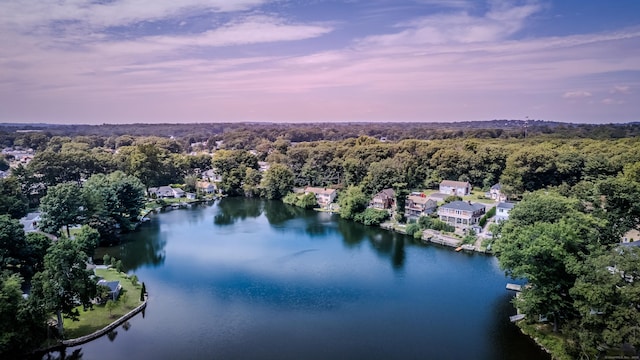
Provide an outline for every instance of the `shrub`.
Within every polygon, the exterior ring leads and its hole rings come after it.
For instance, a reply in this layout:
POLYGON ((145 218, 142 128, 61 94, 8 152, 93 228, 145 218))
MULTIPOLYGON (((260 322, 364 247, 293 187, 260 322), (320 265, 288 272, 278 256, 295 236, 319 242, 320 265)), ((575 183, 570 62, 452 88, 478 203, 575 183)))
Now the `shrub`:
POLYGON ((449 203, 455 201, 459 201, 463 200, 462 197, 455 195, 451 195, 447 197, 444 200, 445 203, 449 203))
POLYGON ((371 208, 367 208, 366 210, 361 213, 356 215, 355 220, 363 223, 363 224, 368 226, 373 225, 378 225, 384 221, 389 218, 389 213, 384 210, 380 210, 371 208))
POLYGON ((406 226, 406 234, 410 236, 413 236, 416 232, 420 231, 420 228, 418 224, 413 223, 406 226))

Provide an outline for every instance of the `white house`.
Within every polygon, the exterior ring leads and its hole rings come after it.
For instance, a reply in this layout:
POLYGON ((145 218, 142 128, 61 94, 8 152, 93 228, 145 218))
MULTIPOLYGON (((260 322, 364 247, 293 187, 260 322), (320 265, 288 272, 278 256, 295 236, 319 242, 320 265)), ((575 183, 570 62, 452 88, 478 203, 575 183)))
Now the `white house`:
POLYGON ((156 198, 180 198, 185 196, 184 190, 177 188, 173 188, 169 186, 163 186, 159 187, 152 187, 147 190, 150 197, 155 193, 156 198))
POLYGON ((490 189, 489 194, 488 194, 491 199, 502 202, 506 201, 506 195, 502 192, 502 188, 500 183, 493 185, 490 189))
POLYGON ((509 212, 512 210, 515 205, 514 203, 502 202, 500 202, 496 207, 496 211, 495 220, 497 223, 508 220, 509 216, 509 212))
POLYGON ((439 188, 439 192, 450 195, 465 196, 471 194, 471 186, 469 182, 453 181, 449 180, 445 180, 440 183, 439 188))
POLYGON ((267 162, 263 161, 259 161, 258 164, 260 173, 261 172, 265 172, 270 169, 270 164, 267 162))
POLYGON ((440 220, 456 227, 465 228, 478 224, 480 219, 485 213, 485 205, 480 203, 474 203, 463 201, 454 201, 438 207, 438 213, 440 220))
POLYGON ((308 187, 304 188, 304 194, 314 193, 317 201, 320 206, 326 206, 333 202, 337 196, 337 190, 328 188, 308 187))
POLYGON ((19 220, 22 225, 23 225, 25 233, 26 232, 30 232, 37 231, 38 229, 38 223, 40 222, 41 218, 41 213, 39 212, 33 212, 29 213, 24 217, 19 220))

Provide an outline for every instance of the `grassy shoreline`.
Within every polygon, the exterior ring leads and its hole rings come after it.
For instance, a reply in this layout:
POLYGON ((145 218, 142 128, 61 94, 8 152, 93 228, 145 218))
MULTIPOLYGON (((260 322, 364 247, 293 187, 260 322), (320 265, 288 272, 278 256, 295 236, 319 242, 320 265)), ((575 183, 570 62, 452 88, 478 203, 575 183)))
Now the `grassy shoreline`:
POLYGON ((103 303, 94 305, 92 309, 84 310, 79 306, 79 321, 73 321, 70 319, 64 318, 65 339, 72 339, 87 335, 99 330, 107 326, 117 319, 126 314, 144 302, 140 301, 141 284, 133 285, 127 274, 118 272, 114 269, 95 269, 96 275, 106 280, 110 281, 119 280, 122 287, 121 292, 114 309, 110 312, 103 303))

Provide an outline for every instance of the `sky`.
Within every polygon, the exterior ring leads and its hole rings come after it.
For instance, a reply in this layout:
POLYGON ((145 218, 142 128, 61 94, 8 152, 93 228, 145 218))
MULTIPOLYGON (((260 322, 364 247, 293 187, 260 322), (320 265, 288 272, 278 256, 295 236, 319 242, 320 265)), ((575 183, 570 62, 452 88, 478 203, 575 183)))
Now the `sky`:
POLYGON ((534 119, 579 123, 617 123, 640 121, 640 0, 171 0, 1 0, 0 5, 0 122, 89 124, 122 123, 265 122, 445 122, 502 119, 534 119))

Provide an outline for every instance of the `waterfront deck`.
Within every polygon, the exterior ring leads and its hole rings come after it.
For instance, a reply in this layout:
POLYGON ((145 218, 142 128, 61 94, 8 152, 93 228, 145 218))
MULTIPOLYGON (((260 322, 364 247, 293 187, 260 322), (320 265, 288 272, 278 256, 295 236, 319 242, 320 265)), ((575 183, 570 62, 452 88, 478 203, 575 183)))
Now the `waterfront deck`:
POLYGON ((519 292, 522 291, 522 285, 510 283, 507 283, 506 288, 507 290, 511 290, 519 292))

